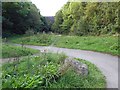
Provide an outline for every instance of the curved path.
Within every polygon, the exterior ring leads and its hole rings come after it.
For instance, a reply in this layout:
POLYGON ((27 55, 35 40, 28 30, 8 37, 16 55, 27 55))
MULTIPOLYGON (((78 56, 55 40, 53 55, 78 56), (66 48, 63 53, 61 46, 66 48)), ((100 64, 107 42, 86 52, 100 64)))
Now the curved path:
POLYGON ((39 46, 25 45, 25 47, 27 47, 40 50, 45 50, 45 49, 52 52, 56 53, 60 53, 62 52, 66 54, 67 56, 74 57, 82 59, 84 59, 93 63, 100 69, 105 76, 106 78, 107 84, 107 88, 118 88, 118 58, 117 56, 113 56, 108 54, 105 54, 97 52, 90 51, 80 50, 72 49, 60 48, 56 47, 44 46, 39 46))
MULTIPOLYGON (((105 54, 97 52, 83 50, 69 49, 65 48, 61 48, 49 46, 37 46, 27 45, 23 45, 26 47, 36 49, 42 51, 46 50, 49 51, 53 52, 54 53, 60 53, 62 52, 66 54, 67 56, 74 57, 82 59, 84 59, 93 63, 100 69, 105 76, 106 78, 107 84, 107 88, 118 88, 118 58, 117 56, 113 56, 108 54, 105 54)), ((18 44, 14 44, 19 46, 21 45, 18 44)))

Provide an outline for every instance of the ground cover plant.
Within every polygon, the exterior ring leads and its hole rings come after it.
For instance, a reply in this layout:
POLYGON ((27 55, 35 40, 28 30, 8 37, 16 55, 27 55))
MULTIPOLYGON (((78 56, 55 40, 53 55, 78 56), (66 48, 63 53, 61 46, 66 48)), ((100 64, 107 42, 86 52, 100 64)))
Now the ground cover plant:
POLYGON ((10 39, 11 42, 16 43, 24 42, 24 44, 37 45, 53 45, 59 47, 70 48, 75 49, 90 50, 95 51, 108 53, 114 55, 120 55, 118 52, 120 49, 120 47, 118 45, 118 37, 116 36, 107 36, 109 35, 103 36, 73 36, 57 35, 41 34, 37 34, 39 35, 29 36, 23 36, 15 38, 15 37, 10 39))
POLYGON ((12 41, 14 43, 23 44, 36 45, 46 46, 49 45, 55 41, 56 37, 54 35, 44 34, 36 34, 34 35, 30 36, 26 35, 20 36, 15 37, 17 36, 9 38, 8 37, 8 42, 9 40, 12 41))
POLYGON ((23 56, 32 55, 40 52, 38 51, 40 50, 36 50, 29 48, 19 46, 15 46, 8 44, 3 43, 2 46, 2 58, 18 57, 23 56))
POLYGON ((87 61, 78 59, 79 60, 84 63, 88 65, 89 69, 89 73, 88 76, 81 76, 76 74, 71 68, 62 76, 59 75, 58 70, 61 65, 66 57, 64 54, 56 54, 50 53, 44 54, 46 53, 42 53, 38 56, 32 57, 27 57, 19 61, 12 62, 6 63, 3 64, 2 69, 2 84, 3 88, 15 88, 19 87, 26 88, 71 88, 69 87, 74 88, 76 87, 81 88, 105 88, 106 86, 105 78, 104 76, 96 66, 87 61))
POLYGON ((120 50, 120 47, 118 45, 118 37, 116 36, 117 37, 113 36, 85 36, 87 37, 83 36, 82 37, 76 36, 62 36, 55 45, 55 46, 59 47, 72 48, 76 49, 89 50, 101 52, 103 52, 115 55, 120 55, 120 53, 117 52, 120 50))

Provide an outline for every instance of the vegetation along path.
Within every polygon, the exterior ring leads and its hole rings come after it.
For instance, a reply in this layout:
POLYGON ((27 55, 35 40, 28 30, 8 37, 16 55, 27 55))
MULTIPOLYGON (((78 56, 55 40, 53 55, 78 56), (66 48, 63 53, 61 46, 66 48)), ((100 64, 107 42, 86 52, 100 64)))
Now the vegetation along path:
POLYGON ((62 52, 71 57, 74 57, 87 60, 93 63, 102 71, 106 78, 107 84, 107 88, 118 88, 118 57, 116 56, 114 56, 107 54, 100 53, 91 51, 80 50, 72 49, 60 48, 56 47, 44 46, 39 46, 25 45, 27 47, 40 50, 46 50, 51 51, 55 53, 60 53, 62 52))

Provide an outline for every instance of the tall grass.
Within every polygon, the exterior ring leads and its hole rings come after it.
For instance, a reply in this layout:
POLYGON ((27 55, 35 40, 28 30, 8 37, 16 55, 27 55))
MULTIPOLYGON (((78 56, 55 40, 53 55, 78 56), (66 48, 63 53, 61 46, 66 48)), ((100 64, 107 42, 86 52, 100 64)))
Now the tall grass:
POLYGON ((83 36, 82 37, 76 36, 62 36, 58 42, 57 42, 55 46, 60 47, 71 48, 76 49, 89 50, 101 52, 108 53, 114 55, 120 55, 120 53, 117 52, 120 50, 120 47, 118 45, 118 37, 112 36, 85 36, 87 37, 83 36))
POLYGON ((114 55, 120 55, 120 53, 117 52, 120 50, 120 47, 118 45, 118 37, 116 36, 80 36, 82 37, 78 36, 63 36, 55 35, 43 34, 39 34, 37 35, 31 36, 27 36, 26 38, 26 36, 14 38, 11 38, 10 41, 16 43, 24 42, 24 44, 37 45, 43 45, 47 46, 45 45, 51 45, 54 41, 54 44, 52 45, 59 47, 69 48, 76 49, 89 50, 101 52, 108 53, 114 55))
POLYGON ((39 52, 39 50, 35 50, 30 48, 23 47, 10 45, 8 44, 4 44, 3 42, 2 47, 2 57, 0 58, 4 58, 17 57, 24 56, 31 55, 35 54, 39 52))

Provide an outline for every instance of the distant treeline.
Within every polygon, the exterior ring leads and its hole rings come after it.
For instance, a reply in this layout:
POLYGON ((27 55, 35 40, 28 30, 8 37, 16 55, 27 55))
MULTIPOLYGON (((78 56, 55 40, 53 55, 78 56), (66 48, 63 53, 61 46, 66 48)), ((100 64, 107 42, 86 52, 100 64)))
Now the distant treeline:
POLYGON ((35 5, 30 2, 3 2, 2 5, 2 33, 3 35, 1 36, 5 37, 15 34, 25 34, 27 32, 34 32, 34 33, 46 31, 46 32, 49 31, 49 27, 46 21, 45 17, 43 17, 40 13, 40 12, 35 5))
POLYGON ((116 34, 120 29, 119 21, 120 15, 119 17, 120 7, 120 3, 118 2, 85 2, 69 2, 63 6, 62 9, 57 12, 55 16, 55 21, 52 27, 53 32, 64 34, 68 34, 83 35, 93 35, 110 34, 116 34))

